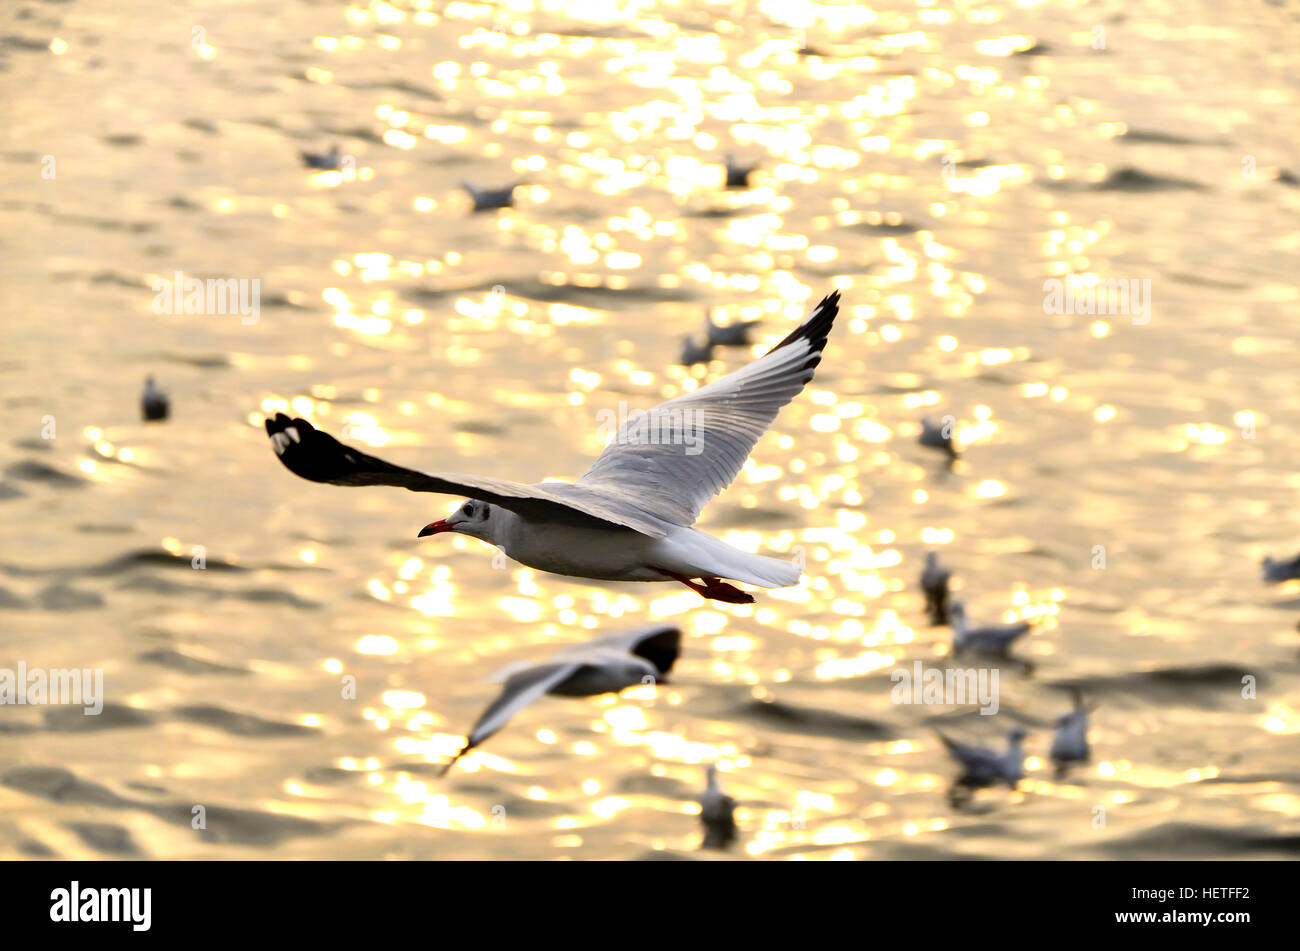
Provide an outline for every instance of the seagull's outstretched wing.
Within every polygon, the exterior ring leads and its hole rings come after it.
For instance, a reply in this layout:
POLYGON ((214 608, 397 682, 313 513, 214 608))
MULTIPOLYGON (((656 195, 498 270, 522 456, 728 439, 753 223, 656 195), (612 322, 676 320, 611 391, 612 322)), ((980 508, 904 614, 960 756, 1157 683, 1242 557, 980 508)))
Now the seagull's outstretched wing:
MULTIPOLYGON (((564 648, 549 659, 551 663, 577 662, 586 663, 599 663, 601 659, 630 654, 652 664, 660 675, 668 675, 680 655, 681 630, 674 624, 652 624, 609 634, 564 648)), ((492 682, 504 683, 517 674, 536 666, 536 661, 520 660, 505 665, 488 678, 492 682)))
POLYGON ((610 634, 566 650, 555 659, 579 659, 604 650, 614 650, 629 653, 653 664, 660 674, 666 674, 670 672, 680 653, 681 630, 675 624, 653 624, 610 634))
POLYGON ((936 729, 936 733, 944 744, 952 758, 970 772, 976 773, 995 772, 1000 761, 998 755, 994 752, 985 748, 963 743, 953 740, 936 729))
POLYGON ((583 666, 580 660, 531 666, 514 674, 507 679, 499 696, 493 701, 479 718, 470 732, 465 745, 444 767, 440 775, 444 775, 468 751, 483 742, 505 725, 512 716, 578 671, 583 666))
POLYGON ((448 494, 476 499, 500 506, 530 520, 610 529, 622 526, 653 537, 662 537, 670 526, 648 514, 586 492, 555 493, 551 488, 572 489, 566 482, 532 486, 481 476, 454 474, 427 474, 391 464, 344 444, 303 419, 279 414, 264 422, 273 447, 282 464, 297 475, 310 481, 347 486, 383 485, 407 488, 412 491, 448 494))
POLYGON ((822 300, 797 328, 763 357, 735 372, 693 392, 671 399, 624 424, 611 444, 573 487, 616 503, 620 513, 636 509, 650 516, 677 526, 691 526, 707 502, 734 480, 756 443, 777 416, 778 410, 802 391, 819 362, 838 309, 839 295, 837 290, 822 300))

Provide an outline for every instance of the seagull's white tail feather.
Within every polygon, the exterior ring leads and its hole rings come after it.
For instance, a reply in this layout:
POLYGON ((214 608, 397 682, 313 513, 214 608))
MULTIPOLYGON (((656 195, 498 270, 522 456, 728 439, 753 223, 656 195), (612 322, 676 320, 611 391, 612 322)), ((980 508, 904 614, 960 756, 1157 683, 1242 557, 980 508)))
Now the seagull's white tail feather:
POLYGON ((668 536, 678 556, 686 563, 681 566, 684 574, 701 577, 714 576, 767 588, 777 588, 797 585, 803 571, 794 561, 744 552, 708 534, 692 529, 679 529, 668 536))

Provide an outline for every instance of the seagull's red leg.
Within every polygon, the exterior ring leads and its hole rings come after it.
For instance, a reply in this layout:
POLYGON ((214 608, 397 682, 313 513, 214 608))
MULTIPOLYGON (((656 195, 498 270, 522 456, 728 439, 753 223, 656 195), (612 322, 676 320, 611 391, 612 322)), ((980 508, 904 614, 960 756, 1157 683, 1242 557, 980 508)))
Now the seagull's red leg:
POLYGON ((702 593, 711 599, 728 603, 746 604, 755 602, 755 598, 750 594, 732 585, 717 578, 704 578, 705 589, 702 593))
POLYGON ((753 596, 715 577, 703 578, 700 584, 687 577, 661 568, 655 568, 655 570, 682 583, 703 596, 710 599, 728 603, 755 603, 753 596))

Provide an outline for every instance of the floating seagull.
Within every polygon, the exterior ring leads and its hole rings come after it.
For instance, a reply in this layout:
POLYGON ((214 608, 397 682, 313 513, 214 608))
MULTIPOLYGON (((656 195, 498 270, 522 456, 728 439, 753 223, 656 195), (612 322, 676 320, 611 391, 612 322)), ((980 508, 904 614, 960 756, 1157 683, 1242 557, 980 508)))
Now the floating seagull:
POLYGON ((706 316, 706 331, 709 344, 715 346, 747 346, 751 344, 751 331, 761 323, 759 319, 744 321, 737 320, 728 325, 719 325, 713 321, 712 313, 708 312, 706 316))
POLYGON ((141 402, 143 420, 148 421, 159 421, 167 419, 169 415, 169 400, 166 394, 156 386, 153 377, 149 376, 146 380, 141 402))
POLYGON ((952 437, 953 417, 944 417, 944 420, 936 421, 930 418, 922 419, 922 430, 918 439, 920 445, 946 452, 951 460, 955 460, 958 456, 952 437))
POLYGON ((638 684, 663 683, 680 653, 680 629, 673 625, 652 625, 609 635, 565 649, 543 663, 512 663, 491 678, 504 684, 501 694, 487 708, 472 728, 463 747, 443 768, 442 776, 469 750, 479 745, 504 726, 512 716, 544 694, 585 697, 617 692, 638 684))
POLYGON ((939 564, 937 552, 927 552, 925 566, 920 577, 920 584, 926 597, 926 608, 930 618, 931 626, 940 626, 948 623, 948 604, 950 572, 939 564))
POLYGON ((722 792, 718 784, 716 765, 709 764, 707 770, 707 785, 700 800, 701 811, 700 818, 705 831, 702 848, 725 849, 737 839, 737 828, 734 817, 736 802, 732 797, 722 792))
POLYGON ((738 165, 731 155, 725 157, 726 180, 725 184, 727 189, 743 189, 749 187, 749 179, 752 173, 759 167, 755 164, 745 165, 738 165))
POLYGON ((1031 629, 1030 621, 1022 621, 1009 624, 1000 624, 971 627, 966 617, 963 603, 955 601, 949 605, 948 610, 954 635, 954 653, 966 651, 1001 656, 1006 656, 1012 643, 1031 629))
POLYGON ((1072 689, 1073 710, 1069 713, 1058 716, 1055 722, 1056 730, 1050 750, 1050 756, 1055 764, 1058 778, 1064 775, 1069 764, 1074 763, 1086 763, 1091 756, 1087 739, 1089 709, 1084 702, 1079 689, 1072 689))
POLYGON ((962 772, 954 782, 954 788, 976 789, 1004 783, 1013 790, 1024 776, 1022 742, 1028 734, 1022 726, 1016 726, 1008 733, 1008 751, 1003 755, 985 747, 959 743, 936 731, 950 755, 962 768, 962 772))
POLYGON ((474 205, 473 212, 513 207, 513 191, 518 187, 518 183, 496 188, 483 188, 463 180, 460 185, 472 198, 474 205))
POLYGON ((775 349, 736 372, 629 419, 592 466, 576 483, 554 482, 526 485, 489 477, 454 474, 427 474, 393 465, 344 444, 302 419, 279 414, 265 423, 274 450, 287 469, 308 480, 347 486, 384 485, 470 497, 454 514, 424 526, 419 537, 454 531, 488 541, 516 560, 535 569, 570 576, 613 581, 677 581, 708 598, 731 603, 753 603, 754 597, 721 579, 730 579, 763 587, 783 587, 797 584, 802 572, 794 561, 746 553, 691 527, 706 503, 736 477, 753 447, 780 410, 811 380, 838 310, 839 294, 833 291, 775 349))
POLYGON ((1279 583, 1290 580, 1300 579, 1300 553, 1291 559, 1276 560, 1271 557, 1265 557, 1262 562, 1263 580, 1267 583, 1279 583))
POLYGON ((299 149, 303 163, 306 167, 319 170, 332 171, 340 170, 342 163, 342 157, 339 147, 335 143, 327 153, 313 153, 299 149))
POLYGON ((703 345, 699 344, 693 336, 687 335, 683 341, 683 347, 680 364, 688 367, 697 364, 706 364, 713 359, 713 344, 706 340, 703 345))

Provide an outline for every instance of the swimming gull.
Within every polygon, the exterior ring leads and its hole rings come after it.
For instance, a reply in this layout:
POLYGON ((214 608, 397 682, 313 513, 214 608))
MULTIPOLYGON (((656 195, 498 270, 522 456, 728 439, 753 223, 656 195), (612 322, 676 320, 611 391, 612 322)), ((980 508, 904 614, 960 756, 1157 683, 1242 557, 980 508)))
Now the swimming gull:
POLYGON ((705 831, 702 848, 725 849, 737 839, 737 828, 734 816, 736 801, 719 788, 716 765, 710 763, 707 768, 707 784, 700 800, 701 811, 700 818, 705 831))
POLYGON ((948 606, 950 571, 940 564, 937 552, 927 552, 925 566, 920 577, 920 583, 926 599, 926 608, 929 615, 931 626, 940 626, 948 623, 948 606))
POLYGON ((153 377, 149 376, 146 380, 141 402, 142 416, 145 421, 160 421, 168 418, 170 407, 169 400, 166 394, 157 387, 153 377))
POLYGON ((1056 730, 1049 754, 1056 767, 1058 777, 1063 776, 1070 763, 1087 763, 1091 755, 1087 738, 1089 707, 1084 703, 1082 695, 1076 687, 1071 690, 1073 701, 1073 708, 1070 712, 1057 717, 1055 723, 1056 730))
POLYGON ((955 600, 947 607, 954 635, 954 653, 968 651, 1005 657, 1013 642, 1031 630, 1031 622, 1023 621, 1006 624, 971 626, 966 616, 964 604, 955 600))

